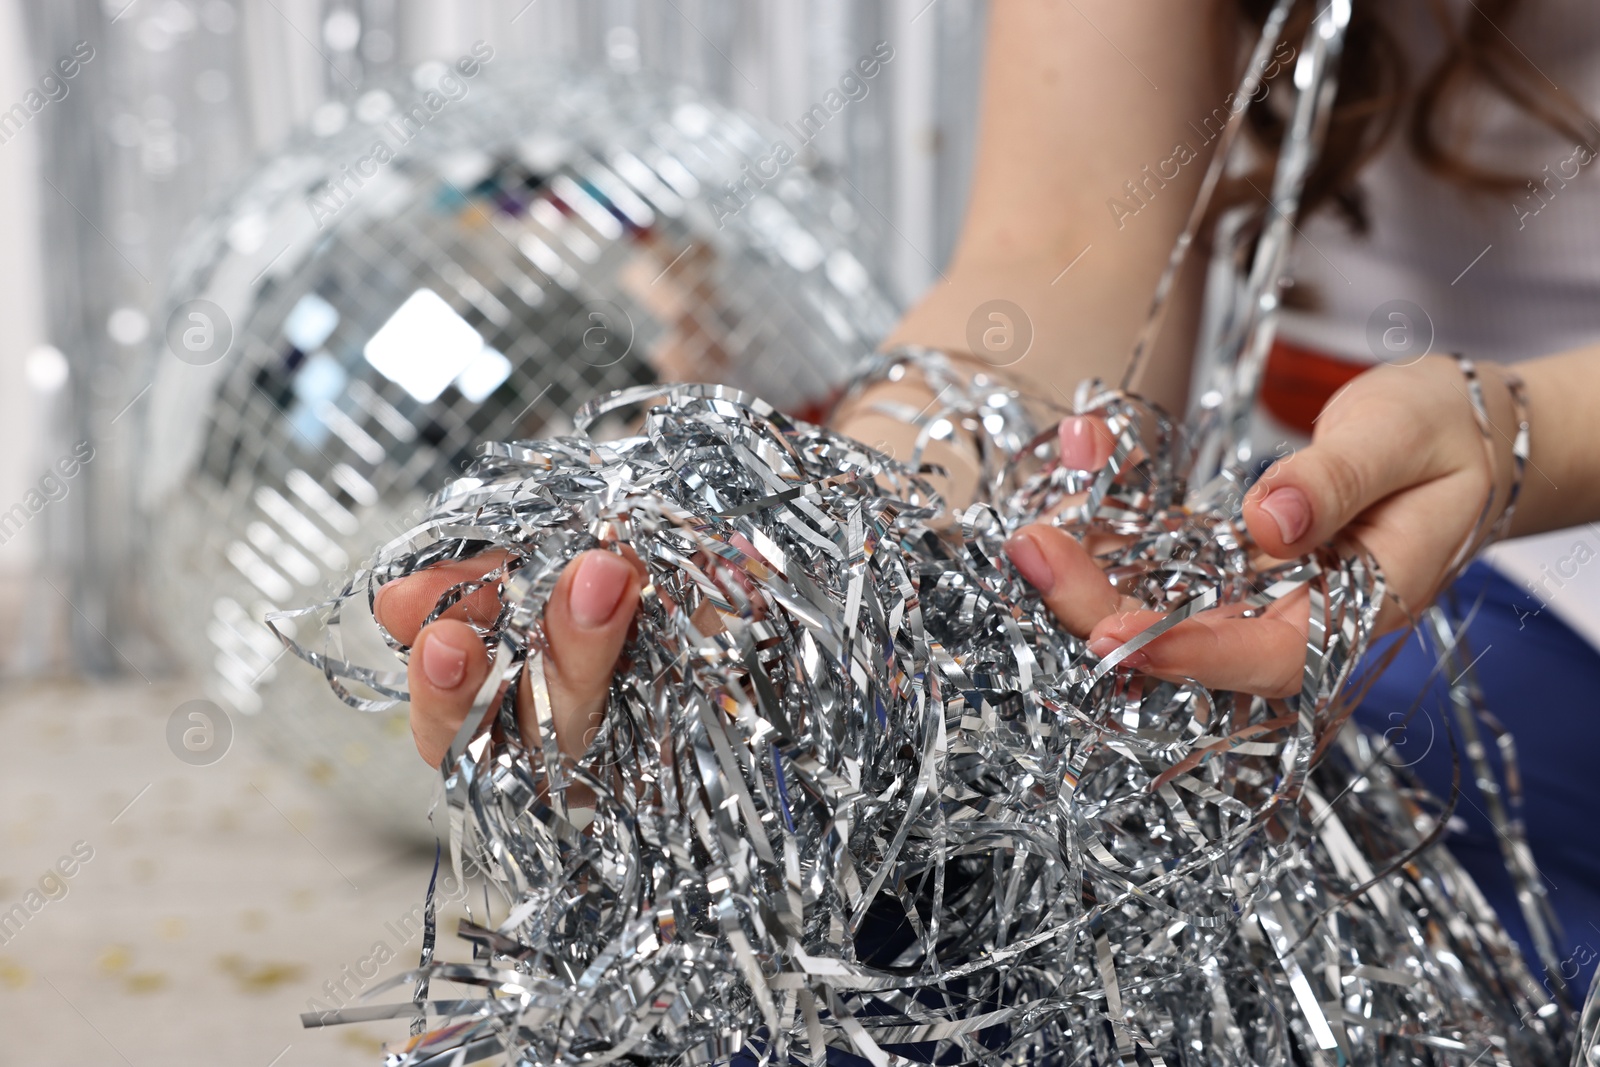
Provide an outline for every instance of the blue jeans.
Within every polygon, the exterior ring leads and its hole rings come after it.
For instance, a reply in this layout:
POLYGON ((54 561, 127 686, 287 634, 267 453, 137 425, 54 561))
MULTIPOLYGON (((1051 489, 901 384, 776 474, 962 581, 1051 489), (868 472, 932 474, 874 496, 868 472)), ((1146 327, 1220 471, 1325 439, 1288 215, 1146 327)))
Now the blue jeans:
MULTIPOLYGON (((1557 945, 1575 1002, 1581 1003, 1600 953, 1600 719, 1600 654, 1533 596, 1481 562, 1472 565, 1441 602, 1456 625, 1478 605, 1466 634, 1467 655, 1480 657, 1474 667, 1487 707, 1514 737, 1522 777, 1523 813, 1529 843, 1563 933, 1557 945)), ((1369 731, 1389 734, 1397 755, 1439 798, 1450 796, 1453 760, 1449 734, 1461 743, 1447 699, 1451 672, 1428 681, 1436 660, 1432 645, 1408 630, 1379 641, 1368 660, 1401 645, 1395 659, 1370 690, 1353 718, 1369 731)), ((1480 793, 1462 752, 1461 793, 1444 844, 1478 884, 1524 952, 1535 977, 1544 978, 1480 793)), ((1491 736, 1482 734, 1497 772, 1501 761, 1491 736)))

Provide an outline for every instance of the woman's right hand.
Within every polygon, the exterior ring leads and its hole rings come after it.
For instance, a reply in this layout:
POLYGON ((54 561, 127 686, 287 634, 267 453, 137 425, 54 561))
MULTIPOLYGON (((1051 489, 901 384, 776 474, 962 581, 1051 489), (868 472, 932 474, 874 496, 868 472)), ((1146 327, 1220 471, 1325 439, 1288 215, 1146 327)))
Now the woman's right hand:
MULTIPOLYGON (((408 668, 411 728, 418 751, 430 766, 439 766, 489 672, 492 654, 466 619, 487 626, 500 613, 500 601, 491 587, 465 597, 426 629, 421 625, 448 588, 484 576, 504 561, 502 553, 489 553, 469 559, 441 564, 382 586, 374 601, 375 616, 394 638, 412 648, 408 668)), ((565 568, 545 608, 545 628, 549 644, 545 670, 557 740, 562 751, 573 757, 581 755, 602 720, 611 679, 638 607, 646 570, 636 558, 597 548, 580 554, 565 568)), ((538 735, 527 671, 522 674, 516 709, 523 736, 536 746, 538 735)))

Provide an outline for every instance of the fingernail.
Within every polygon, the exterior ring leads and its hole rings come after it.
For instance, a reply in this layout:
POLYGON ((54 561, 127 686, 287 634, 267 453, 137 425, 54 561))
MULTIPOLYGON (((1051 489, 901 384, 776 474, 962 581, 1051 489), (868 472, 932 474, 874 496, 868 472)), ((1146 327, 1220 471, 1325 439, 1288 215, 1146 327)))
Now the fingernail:
POLYGON ((1296 541, 1306 533, 1311 523, 1311 509, 1309 501, 1301 490, 1289 486, 1270 491, 1259 505, 1276 522, 1285 545, 1296 541))
POLYGON ((1055 583, 1055 577, 1052 569, 1034 539, 1021 533, 1009 538, 1005 545, 1006 555, 1022 576, 1042 594, 1049 594, 1055 583))
POLYGON ((1064 465, 1074 469, 1088 471, 1097 469, 1102 465, 1099 459, 1099 442, 1095 427, 1090 419, 1080 416, 1069 416, 1061 421, 1059 431, 1061 460, 1064 465))
POLYGON ((609 552, 594 552, 584 557, 572 583, 569 604, 574 621, 581 627, 587 629, 600 628, 611 619, 617 608, 633 572, 631 566, 621 558, 609 552))
POLYGON ((439 633, 429 633, 424 642, 422 650, 422 663, 423 673, 431 685, 438 689, 447 690, 455 688, 464 678, 468 652, 451 644, 445 636, 439 633))
MULTIPOLYGON (((1096 656, 1104 658, 1119 649, 1127 641, 1107 636, 1095 640, 1089 643, 1088 648, 1096 656)), ((1148 654, 1142 650, 1136 650, 1120 661, 1119 666, 1123 666, 1136 670, 1143 669, 1149 666, 1150 660, 1148 654)))

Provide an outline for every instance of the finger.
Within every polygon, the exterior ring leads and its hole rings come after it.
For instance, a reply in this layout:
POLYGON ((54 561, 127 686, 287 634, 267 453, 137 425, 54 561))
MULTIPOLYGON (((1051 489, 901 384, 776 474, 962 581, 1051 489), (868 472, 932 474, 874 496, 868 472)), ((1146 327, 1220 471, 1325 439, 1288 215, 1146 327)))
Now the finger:
MULTIPOLYGON (((646 578, 642 562, 599 548, 580 554, 565 568, 545 608, 545 628, 549 649, 545 664, 545 675, 558 745, 569 756, 580 757, 601 722, 612 676, 638 607, 640 591, 646 578)), ((524 736, 532 741, 539 736, 530 689, 525 685, 519 693, 519 708, 524 736)))
POLYGON ((418 751, 430 766, 439 766, 490 670, 490 664, 483 641, 468 623, 452 619, 440 619, 423 630, 413 646, 407 670, 410 696, 410 725, 418 751))
POLYGON ((1465 469, 1414 487, 1375 506, 1348 528, 1348 535, 1372 553, 1383 573, 1388 591, 1378 622, 1379 634, 1406 624, 1439 593, 1441 584, 1452 576, 1450 565, 1473 533, 1481 512, 1476 508, 1460 506, 1463 500, 1482 501, 1488 491, 1486 473, 1477 469, 1465 469))
POLYGON ((1067 467, 1087 471, 1097 471, 1108 462, 1115 449, 1115 440, 1103 419, 1095 416, 1074 416, 1063 418, 1058 428, 1061 463, 1067 467))
POLYGON ((1293 558, 1326 541, 1374 505, 1398 491, 1442 474, 1416 413, 1406 411, 1401 391, 1354 387, 1328 410, 1311 445, 1271 466, 1245 496, 1243 514, 1249 531, 1265 551, 1278 558, 1293 558))
MULTIPOLYGON (((1296 593, 1276 603, 1259 617, 1244 617, 1237 611, 1204 611, 1177 625, 1125 659, 1123 664, 1167 681, 1180 682, 1190 680, 1211 689, 1236 691, 1271 697, 1285 697, 1300 690, 1305 660, 1308 601, 1304 593, 1296 593)), ((1095 629, 1088 647, 1097 655, 1106 656, 1165 616, 1158 612, 1141 610, 1107 618, 1095 629)))
MULTIPOLYGON (((480 578, 502 564, 507 553, 495 551, 467 559, 438 564, 409 576, 386 583, 375 594, 373 608, 375 618, 401 645, 414 645, 423 622, 436 606, 440 598, 453 586, 480 578)), ((491 586, 476 591, 463 598, 443 615, 442 619, 465 619, 484 625, 492 623, 499 614, 501 603, 497 591, 491 586)))
POLYGON ((1045 603, 1066 630, 1079 638, 1086 637, 1097 623, 1123 606, 1124 599, 1082 545, 1060 528, 1045 524, 1035 524, 1022 528, 1006 542, 1005 549, 1008 558, 1025 579, 1037 589, 1045 603))

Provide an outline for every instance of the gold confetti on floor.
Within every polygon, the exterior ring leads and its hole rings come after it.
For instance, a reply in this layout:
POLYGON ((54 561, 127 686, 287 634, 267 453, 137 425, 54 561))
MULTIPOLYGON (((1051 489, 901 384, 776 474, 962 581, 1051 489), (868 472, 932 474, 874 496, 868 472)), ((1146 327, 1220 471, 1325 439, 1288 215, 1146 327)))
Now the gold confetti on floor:
POLYGON ((304 977, 305 969, 302 965, 275 961, 250 962, 237 955, 230 954, 218 958, 217 965, 220 970, 234 979, 241 991, 254 994, 269 992, 283 985, 300 981, 304 977))
POLYGON ((127 976, 123 983, 125 991, 131 994, 140 995, 157 992, 166 987, 168 983, 168 978, 164 973, 156 972, 140 972, 127 976))
POLYGON ((132 960, 131 950, 125 945, 116 944, 107 947, 97 959, 97 965, 101 972, 107 975, 119 975, 126 971, 132 960))
POLYGON ((0 984, 10 989, 19 989, 26 988, 31 982, 31 975, 27 969, 15 961, 0 956, 0 984))

